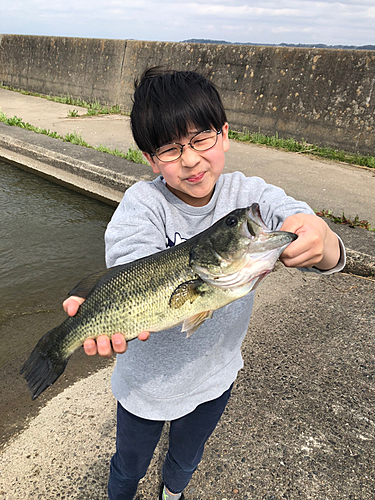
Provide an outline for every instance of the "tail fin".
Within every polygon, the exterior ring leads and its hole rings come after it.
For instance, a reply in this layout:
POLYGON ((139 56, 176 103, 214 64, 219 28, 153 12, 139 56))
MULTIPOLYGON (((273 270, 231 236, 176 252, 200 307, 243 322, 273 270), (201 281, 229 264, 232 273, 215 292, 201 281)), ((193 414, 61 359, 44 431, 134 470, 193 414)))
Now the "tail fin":
POLYGON ((36 399, 40 394, 57 380, 64 371, 69 358, 64 356, 57 350, 53 348, 54 341, 59 333, 60 325, 45 334, 40 340, 22 367, 19 373, 23 374, 28 384, 28 387, 32 395, 32 400, 36 399))

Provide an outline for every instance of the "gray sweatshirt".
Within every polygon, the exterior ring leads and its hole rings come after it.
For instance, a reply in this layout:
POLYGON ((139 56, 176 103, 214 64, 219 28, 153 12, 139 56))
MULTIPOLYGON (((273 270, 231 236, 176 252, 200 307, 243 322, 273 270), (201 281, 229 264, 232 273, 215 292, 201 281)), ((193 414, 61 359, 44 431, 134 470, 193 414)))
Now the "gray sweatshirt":
MULTIPOLYGON (((178 418, 194 410, 199 404, 219 397, 233 382, 242 366, 241 345, 247 330, 253 306, 254 292, 218 310, 189 338, 181 330, 181 326, 152 334, 147 342, 142 342, 136 339, 129 343, 127 352, 118 355, 112 378, 112 389, 114 396, 126 410, 138 416, 153 420, 170 420, 178 418)), ((279 229, 286 217, 300 212, 314 214, 309 206, 286 195, 282 189, 266 183, 258 177, 247 178, 240 172, 221 175, 216 184, 214 193, 209 203, 202 207, 194 207, 186 204, 169 191, 160 177, 151 182, 138 182, 126 191, 107 228, 105 237, 107 266, 111 267, 138 259, 179 243, 206 229, 234 209, 246 207, 255 202, 259 204, 262 217, 266 225, 273 230, 279 229)), ((342 247, 342 258, 337 267, 327 273, 341 270, 345 263, 345 253, 342 247)))

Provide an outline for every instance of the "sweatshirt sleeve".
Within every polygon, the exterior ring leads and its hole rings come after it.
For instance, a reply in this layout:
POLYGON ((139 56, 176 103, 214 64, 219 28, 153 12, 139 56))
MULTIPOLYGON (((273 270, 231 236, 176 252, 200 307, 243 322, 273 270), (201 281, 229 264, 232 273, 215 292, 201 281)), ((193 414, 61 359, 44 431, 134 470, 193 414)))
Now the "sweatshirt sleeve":
MULTIPOLYGON (((268 228, 275 231, 280 229, 285 219, 290 216, 298 213, 315 214, 308 204, 288 196, 282 188, 267 183, 262 179, 258 177, 245 177, 242 173, 238 172, 231 177, 231 181, 235 184, 231 187, 232 192, 236 192, 239 199, 237 203, 242 206, 256 202, 259 204, 262 218, 268 228)), ((345 247, 341 239, 336 235, 338 239, 340 247, 340 260, 332 270, 322 271, 316 268, 300 268, 301 270, 309 272, 315 272, 321 274, 331 274, 340 271, 345 267, 346 259, 345 247)))
POLYGON ((107 267, 111 267, 133 261, 165 249, 166 243, 165 226, 162 215, 163 209, 162 204, 158 203, 158 196, 155 196, 152 185, 146 182, 139 182, 127 190, 124 196, 107 227, 105 234, 106 261, 107 267))

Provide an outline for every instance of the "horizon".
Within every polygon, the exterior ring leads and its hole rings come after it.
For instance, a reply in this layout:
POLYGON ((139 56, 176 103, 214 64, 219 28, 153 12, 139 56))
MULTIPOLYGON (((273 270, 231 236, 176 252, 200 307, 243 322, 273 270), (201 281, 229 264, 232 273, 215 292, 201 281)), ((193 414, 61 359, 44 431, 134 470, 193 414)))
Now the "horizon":
POLYGON ((139 0, 136 4, 127 0, 111 0, 105 3, 95 0, 76 2, 69 0, 62 2, 51 3, 44 0, 15 0, 2 9, 0 23, 0 34, 47 36, 60 36, 84 38, 129 39, 148 41, 179 42, 192 39, 214 40, 237 44, 277 45, 283 44, 302 45, 350 46, 357 47, 375 44, 373 25, 375 20, 375 8, 373 0, 316 1, 308 0, 287 0, 281 5, 274 0, 263 1, 260 7, 255 1, 235 0, 216 0, 212 2, 201 0, 190 3, 178 4, 169 0, 139 0))

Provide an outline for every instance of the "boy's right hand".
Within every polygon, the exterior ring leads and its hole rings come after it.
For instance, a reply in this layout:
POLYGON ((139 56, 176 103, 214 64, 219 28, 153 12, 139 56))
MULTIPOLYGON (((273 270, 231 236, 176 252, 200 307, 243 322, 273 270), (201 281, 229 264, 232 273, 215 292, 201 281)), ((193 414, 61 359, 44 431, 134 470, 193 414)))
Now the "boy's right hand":
MULTIPOLYGON (((119 333, 117 333, 112 336, 112 340, 106 335, 102 335, 94 339, 88 339, 84 342, 83 346, 86 354, 90 356, 98 354, 103 357, 111 357, 114 353, 124 353, 127 349, 127 343, 123 335, 119 333)), ((86 300, 80 297, 72 296, 63 302, 63 307, 69 316, 73 316, 77 313, 79 306, 86 300)), ((140 340, 144 341, 148 340, 150 333, 148 332, 141 332, 138 337, 140 340)))

